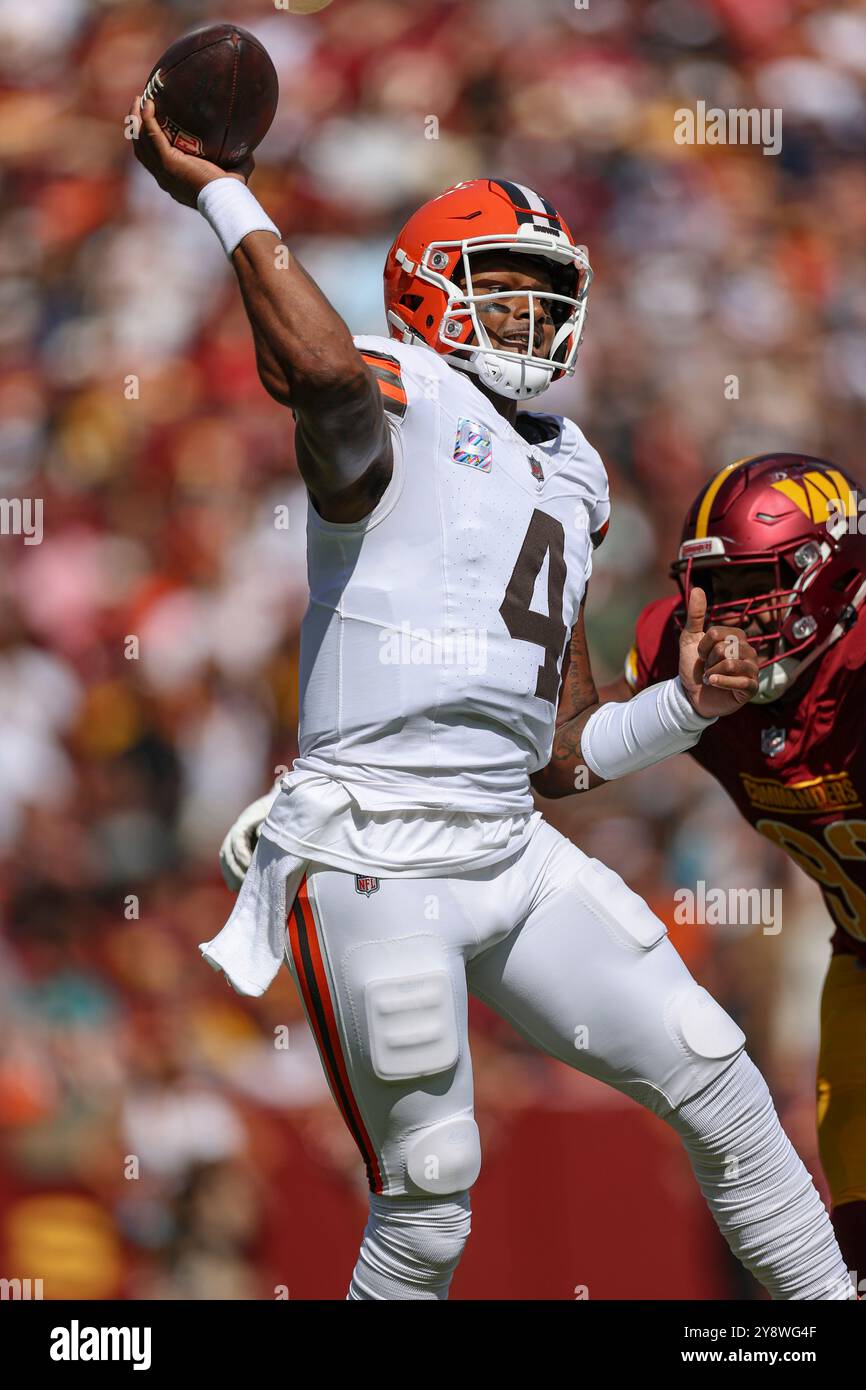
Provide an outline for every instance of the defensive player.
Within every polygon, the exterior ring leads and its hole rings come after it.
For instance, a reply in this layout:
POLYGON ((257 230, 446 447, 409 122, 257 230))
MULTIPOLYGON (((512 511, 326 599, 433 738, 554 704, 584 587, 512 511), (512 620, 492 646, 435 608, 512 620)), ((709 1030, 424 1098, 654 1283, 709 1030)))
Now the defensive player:
POLYGON ((691 745, 716 718, 736 710, 756 689, 755 656, 743 637, 703 628, 704 603, 696 592, 682 639, 679 675, 625 704, 597 707, 583 636, 583 605, 593 552, 608 520, 607 480, 600 460, 571 420, 516 409, 575 366, 591 273, 585 253, 551 205, 527 188, 488 179, 460 184, 422 208, 399 233, 386 262, 389 338, 355 338, 297 262, 279 252, 278 231, 242 181, 170 147, 147 104, 137 155, 170 195, 198 209, 212 225, 233 265, 253 332, 262 382, 295 416, 297 461, 308 491, 309 608, 302 628, 300 757, 274 800, 229 923, 202 952, 241 992, 260 994, 286 957, 300 991, 332 1091, 366 1163, 371 1209, 349 1295, 351 1299, 444 1299, 469 1232, 469 1192, 481 1166, 466 1022, 469 989, 543 1049, 632 1096, 664 1118, 681 1136, 712 1212, 733 1250, 776 1299, 841 1299, 852 1292, 827 1213, 780 1125, 740 1029, 686 971, 660 922, 619 877, 566 841, 532 809, 529 776, 548 761, 566 644, 573 629, 564 722, 580 703, 579 743, 601 779, 616 776, 691 745))
MULTIPOLYGON (((683 606, 697 583, 709 595, 713 623, 742 625, 760 658, 759 693, 731 722, 720 721, 689 751, 718 780, 753 826, 788 854, 819 885, 834 928, 822 999, 817 1091, 819 1149, 832 1198, 832 1219, 848 1266, 866 1278, 866 729, 863 718, 866 707, 866 552, 860 487, 840 469, 816 457, 773 453, 742 460, 721 470, 702 490, 687 513, 678 557, 672 568, 682 593, 650 603, 641 613, 622 679, 601 692, 602 699, 622 700, 676 673, 683 606)), ((564 747, 559 765, 548 768, 546 795, 573 791, 577 762, 564 747)))

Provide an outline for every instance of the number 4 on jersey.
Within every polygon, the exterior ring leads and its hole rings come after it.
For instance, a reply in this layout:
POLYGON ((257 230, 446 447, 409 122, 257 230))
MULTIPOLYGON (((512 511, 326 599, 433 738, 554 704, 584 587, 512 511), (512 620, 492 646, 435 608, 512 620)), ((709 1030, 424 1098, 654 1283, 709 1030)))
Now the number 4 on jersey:
POLYGON ((566 574, 564 529, 560 521, 537 508, 533 514, 499 611, 511 636, 516 639, 536 644, 544 649, 545 659, 539 667, 535 693, 537 697, 556 703, 560 677, 559 664, 562 657, 567 633, 562 611, 566 574), (530 606, 537 578, 548 554, 549 562, 547 582, 548 615, 534 611, 530 606))

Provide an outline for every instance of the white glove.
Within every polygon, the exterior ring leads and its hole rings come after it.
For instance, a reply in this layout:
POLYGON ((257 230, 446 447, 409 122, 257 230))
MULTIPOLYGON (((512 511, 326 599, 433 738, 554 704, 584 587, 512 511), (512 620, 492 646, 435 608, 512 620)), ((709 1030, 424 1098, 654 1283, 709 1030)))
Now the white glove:
POLYGON ((264 821, 279 790, 277 786, 245 808, 232 825, 222 843, 219 856, 222 875, 228 887, 235 892, 239 891, 251 862, 264 821))

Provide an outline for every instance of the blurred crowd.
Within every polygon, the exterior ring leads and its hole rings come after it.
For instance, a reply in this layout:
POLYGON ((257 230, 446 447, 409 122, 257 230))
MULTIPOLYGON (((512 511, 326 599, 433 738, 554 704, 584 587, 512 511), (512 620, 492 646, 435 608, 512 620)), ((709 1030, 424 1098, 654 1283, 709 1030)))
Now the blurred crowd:
MULTIPOLYGON (((533 0, 339 0, 312 18, 258 0, 194 3, 0 0, 0 496, 43 499, 43 543, 0 534, 0 1201, 6 1266, 51 1268, 53 1292, 87 1297, 268 1298, 279 1283, 286 1154, 302 1148, 364 1214, 361 1165, 332 1105, 288 974, 259 1002, 239 998, 197 956, 231 909, 215 860, 226 826, 296 753, 298 627, 306 605, 303 491, 294 462, 291 420, 259 387, 247 325, 227 262, 204 220, 170 201, 134 161, 122 120, 162 49, 193 24, 230 17, 260 37, 280 73, 280 111, 258 154, 252 188, 355 332, 385 333, 380 274, 393 233, 420 202, 458 180, 489 174, 537 186, 564 214, 596 270, 578 375, 549 391, 543 405, 573 416, 607 461, 613 520, 590 586, 590 644, 599 682, 617 673, 642 604, 666 591, 684 509, 707 476, 727 461, 773 447, 823 455, 860 476, 866 404, 866 11, 816 0, 533 0), (783 109, 782 151, 676 144, 673 112, 696 104, 783 109)), ((812 1102, 817 1001, 831 927, 814 891, 744 826, 705 776, 685 758, 552 812, 554 821, 627 878, 670 921, 677 884, 784 886, 786 927, 777 938, 741 928, 673 928, 687 962, 745 1026, 790 1132, 817 1177, 812 1102)), ((474 1029, 479 1112, 492 1133, 501 1114, 549 1092, 591 1109, 593 1098, 479 1009, 474 1029)))

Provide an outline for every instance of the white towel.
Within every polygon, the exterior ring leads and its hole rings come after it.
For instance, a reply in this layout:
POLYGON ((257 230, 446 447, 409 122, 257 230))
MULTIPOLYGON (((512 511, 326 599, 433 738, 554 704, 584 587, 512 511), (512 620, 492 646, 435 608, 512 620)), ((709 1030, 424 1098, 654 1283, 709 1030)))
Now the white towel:
POLYGON ((267 838, 263 831, 230 917, 220 932, 211 941, 198 945, 203 957, 212 968, 223 972, 237 993, 260 997, 273 982, 284 959, 286 940, 286 914, 294 899, 308 861, 298 858, 267 838))

